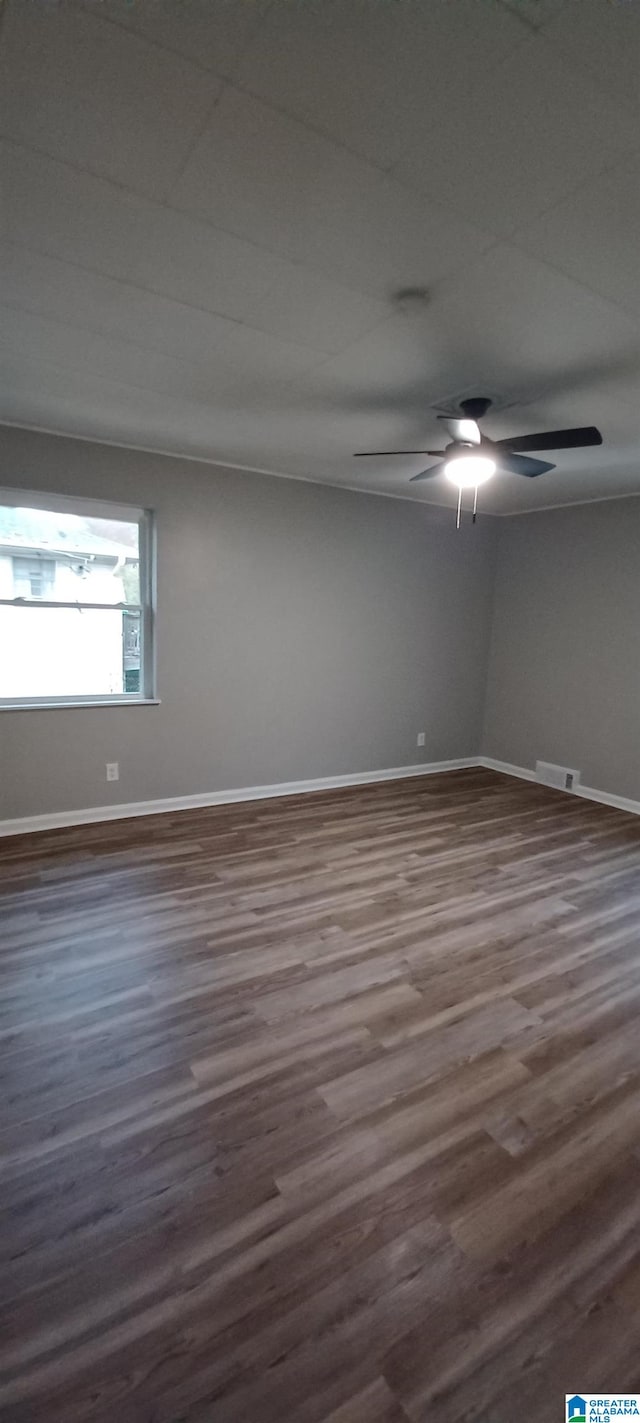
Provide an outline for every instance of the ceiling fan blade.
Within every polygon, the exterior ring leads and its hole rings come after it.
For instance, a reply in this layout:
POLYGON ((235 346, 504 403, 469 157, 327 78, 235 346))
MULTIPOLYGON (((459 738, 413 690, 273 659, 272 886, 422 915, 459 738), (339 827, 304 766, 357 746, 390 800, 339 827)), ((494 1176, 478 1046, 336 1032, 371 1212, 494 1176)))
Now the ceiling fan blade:
POLYGON ((444 467, 444 462, 440 462, 440 463, 414 475, 409 482, 418 482, 427 480, 439 474, 444 467))
POLYGON ((395 450, 373 451, 355 452, 353 457, 368 457, 383 456, 406 455, 422 454, 433 455, 439 455, 444 453, 444 451, 434 451, 421 449, 423 450, 395 450))
POLYGON ((481 433, 475 420, 467 417, 457 417, 440 414, 436 417, 444 423, 445 427, 453 440, 467 444, 480 445, 481 441, 481 433))
POLYGON ((522 452, 576 448, 598 445, 602 444, 602 435, 595 426, 530 434, 496 441, 498 446, 514 452, 522 452))
POLYGON ((523 455, 513 453, 503 448, 498 453, 499 469, 530 478, 536 477, 555 468, 554 464, 534 459, 530 459, 523 455))

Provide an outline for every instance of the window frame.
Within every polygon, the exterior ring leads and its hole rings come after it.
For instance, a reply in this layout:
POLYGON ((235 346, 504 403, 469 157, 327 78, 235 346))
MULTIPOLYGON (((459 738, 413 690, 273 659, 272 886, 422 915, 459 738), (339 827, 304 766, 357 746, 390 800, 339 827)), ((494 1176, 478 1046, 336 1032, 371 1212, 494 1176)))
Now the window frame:
POLYGON ((53 695, 8 698, 0 696, 0 711, 31 710, 35 709, 151 705, 159 704, 156 689, 156 532, 154 511, 148 508, 70 495, 61 495, 3 487, 0 491, 0 505, 18 508, 30 508, 59 513, 137 523, 139 531, 139 603, 96 603, 78 600, 66 602, 58 600, 18 598, 0 598, 0 606, 19 607, 25 609, 58 608, 129 612, 140 617, 141 649, 141 683, 139 692, 122 693, 53 695))

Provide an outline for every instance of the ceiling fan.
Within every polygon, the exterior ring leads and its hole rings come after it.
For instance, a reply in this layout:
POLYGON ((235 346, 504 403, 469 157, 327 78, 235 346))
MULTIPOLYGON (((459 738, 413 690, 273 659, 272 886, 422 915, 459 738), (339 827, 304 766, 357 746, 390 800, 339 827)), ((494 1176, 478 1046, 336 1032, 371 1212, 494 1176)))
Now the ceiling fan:
POLYGON ((444 450, 419 450, 358 452, 358 456, 391 456, 403 454, 425 454, 444 457, 439 463, 414 475, 410 482, 417 482, 433 478, 443 472, 458 489, 457 526, 460 522, 462 491, 467 488, 474 488, 473 518, 475 522, 478 488, 500 470, 532 478, 554 469, 554 464, 527 457, 530 452, 586 447, 602 444, 602 434, 593 426, 515 436, 493 441, 481 433, 477 422, 484 417, 492 403, 487 397, 473 397, 460 401, 460 415, 438 415, 452 439, 444 450))

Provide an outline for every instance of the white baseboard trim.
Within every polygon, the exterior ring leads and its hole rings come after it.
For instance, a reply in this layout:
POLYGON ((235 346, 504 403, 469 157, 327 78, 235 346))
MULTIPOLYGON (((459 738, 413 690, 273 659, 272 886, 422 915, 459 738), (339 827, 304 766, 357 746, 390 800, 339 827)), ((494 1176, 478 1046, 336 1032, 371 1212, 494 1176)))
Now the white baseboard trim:
MULTIPOLYGON (((579 784, 572 790, 560 789, 560 793, 597 802, 616 809, 635 815, 640 815, 640 801, 617 795, 579 784)), ((503 762, 490 757, 480 756, 477 761, 477 765, 511 776, 531 782, 536 782, 535 772, 530 769, 503 762)))
MULTIPOLYGON (((77 809, 0 821, 0 838, 81 825, 273 798, 313 793, 346 787, 364 785, 479 767, 531 782, 536 782, 535 771, 483 755, 380 770, 258 786, 252 786, 178 797, 77 809)), ((640 801, 579 785, 573 790, 559 793, 595 801, 630 814, 640 815, 640 801)))
POLYGON ((640 801, 591 788, 578 785, 571 794, 600 803, 613 808, 636 815, 640 815, 640 801))
POLYGON ((0 821, 0 836, 4 837, 87 824, 263 799, 306 794, 344 787, 364 785, 477 767, 479 763, 477 756, 416 765, 267 785, 245 787, 185 796, 64 811, 0 821))
POLYGON ((479 756, 477 760, 478 765, 491 770, 521 779, 536 782, 536 777, 535 772, 526 768, 508 763, 489 757, 483 756, 479 756))

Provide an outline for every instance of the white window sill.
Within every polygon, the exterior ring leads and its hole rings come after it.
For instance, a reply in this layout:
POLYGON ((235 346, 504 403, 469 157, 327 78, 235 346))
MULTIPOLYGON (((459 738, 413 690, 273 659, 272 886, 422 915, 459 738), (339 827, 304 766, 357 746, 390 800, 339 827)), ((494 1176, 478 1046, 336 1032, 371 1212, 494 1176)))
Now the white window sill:
POLYGON ((119 699, 113 698, 101 700, 89 701, 72 699, 63 702, 51 701, 36 702, 32 701, 9 703, 0 703, 0 712, 10 712, 30 710, 36 711, 47 710, 92 709, 97 707, 102 708, 152 706, 160 705, 160 699, 156 698, 119 699))

